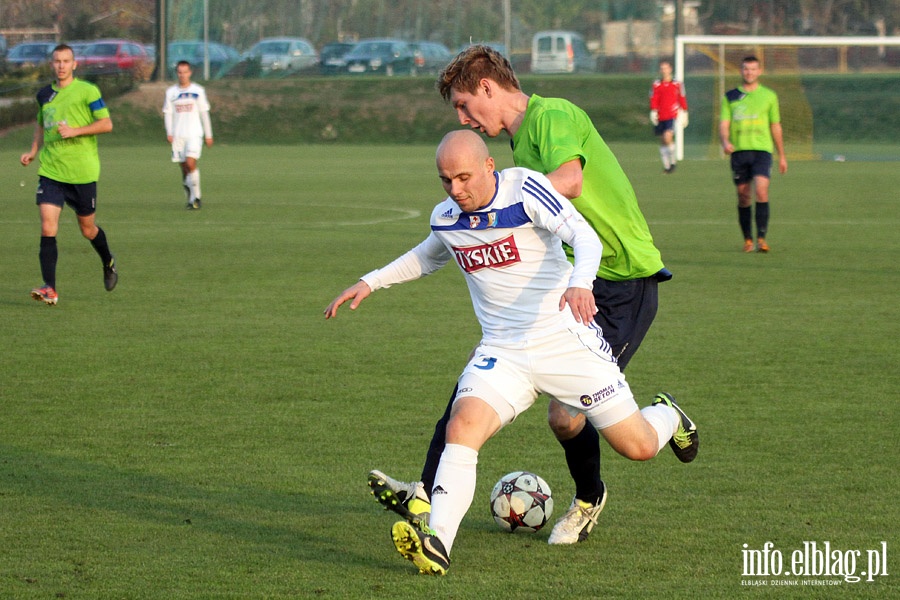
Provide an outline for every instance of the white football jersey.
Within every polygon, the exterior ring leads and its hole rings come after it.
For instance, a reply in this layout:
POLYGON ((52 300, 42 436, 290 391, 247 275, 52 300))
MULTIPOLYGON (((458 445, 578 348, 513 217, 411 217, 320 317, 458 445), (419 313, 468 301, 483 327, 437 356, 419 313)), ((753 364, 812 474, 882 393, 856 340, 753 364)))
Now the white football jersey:
POLYGON ((425 276, 454 260, 465 276, 475 312, 483 331, 482 342, 497 345, 520 342, 542 335, 579 325, 569 309, 559 310, 560 299, 567 288, 576 287, 591 290, 602 252, 601 240, 569 201, 557 192, 543 174, 523 168, 511 168, 495 174, 497 182, 496 194, 489 204, 476 212, 466 213, 449 197, 436 206, 431 216, 431 234, 420 244, 385 267, 362 277, 373 290, 425 276), (562 247, 561 240, 570 245, 575 253, 575 267, 568 261, 562 247))
POLYGON ((204 87, 192 82, 187 88, 182 88, 177 84, 169 87, 166 92, 163 110, 167 136, 171 136, 175 138, 213 138, 209 117, 210 106, 204 87))

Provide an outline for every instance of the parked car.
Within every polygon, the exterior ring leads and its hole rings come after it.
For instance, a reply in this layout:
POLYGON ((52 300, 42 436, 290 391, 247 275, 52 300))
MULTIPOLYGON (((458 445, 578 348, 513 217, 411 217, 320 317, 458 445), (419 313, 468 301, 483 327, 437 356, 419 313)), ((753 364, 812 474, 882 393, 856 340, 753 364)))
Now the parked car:
POLYGON ((209 66, 209 76, 211 80, 222 76, 236 64, 240 61, 240 54, 235 48, 216 42, 205 42, 197 40, 182 40, 170 42, 167 47, 167 77, 171 78, 175 77, 175 67, 179 61, 185 60, 190 63, 195 78, 203 78, 205 60, 208 52, 209 66))
POLYGON ((275 38, 266 38, 259 41, 247 52, 243 55, 242 59, 259 60, 262 74, 267 75, 275 73, 291 74, 315 68, 318 63, 318 55, 310 42, 302 38, 279 37, 275 38))
POLYGON ((324 45, 319 53, 319 63, 320 73, 324 75, 332 75, 341 73, 346 71, 346 55, 355 47, 356 43, 342 42, 335 42, 324 45))
POLYGON ((48 64, 53 48, 57 45, 55 42, 23 42, 9 49, 6 58, 7 65, 11 68, 32 68, 48 64))
POLYGON ((413 49, 417 71, 421 73, 436 74, 447 65, 454 56, 446 46, 440 43, 424 41, 418 41, 410 44, 413 49))
POLYGON ((94 41, 83 50, 83 55, 79 63, 81 71, 90 75, 131 73, 137 81, 145 81, 150 79, 154 66, 142 44, 130 40, 108 39, 94 41))
POLYGON ((561 73, 592 72, 596 71, 596 61, 589 51, 582 37, 575 32, 554 30, 538 32, 534 35, 532 45, 531 69, 532 73, 561 73))
POLYGON ((369 74, 378 73, 390 76, 397 74, 416 74, 417 70, 413 50, 407 42, 397 39, 371 39, 360 41, 345 57, 347 68, 347 72, 351 74, 369 74))

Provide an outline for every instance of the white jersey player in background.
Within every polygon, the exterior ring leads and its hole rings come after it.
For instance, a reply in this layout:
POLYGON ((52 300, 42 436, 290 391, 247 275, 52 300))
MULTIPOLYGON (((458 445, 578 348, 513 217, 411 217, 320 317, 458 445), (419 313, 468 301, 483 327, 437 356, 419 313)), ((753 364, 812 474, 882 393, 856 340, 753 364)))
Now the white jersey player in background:
POLYGON ((583 413, 617 452, 632 460, 649 460, 668 443, 684 463, 694 459, 699 444, 696 427, 667 394, 658 394, 651 405, 640 411, 627 384, 593 318, 596 310, 592 287, 603 249, 599 238, 567 198, 557 193, 544 174, 517 167, 497 173, 485 143, 474 131, 465 130, 448 133, 437 149, 437 169, 448 197, 431 212, 431 233, 423 242, 383 268, 373 271, 342 293, 325 309, 325 318, 334 318, 340 305, 348 301, 352 310, 375 290, 417 279, 455 261, 463 273, 484 336, 462 373, 447 430, 447 441, 436 475, 429 524, 420 519, 396 522, 391 533, 397 550, 423 573, 445 574, 458 528, 474 498, 478 452, 486 441, 533 404, 541 392, 557 400, 573 414, 583 413), (561 241, 574 249, 574 267, 566 258, 561 241))
POLYGON ((176 66, 177 84, 169 87, 166 91, 163 112, 167 139, 172 148, 172 162, 180 163, 188 209, 200 209, 201 203, 200 175, 197 165, 204 141, 209 148, 214 143, 209 113, 210 105, 204 88, 191 81, 192 71, 190 63, 181 60, 176 66))

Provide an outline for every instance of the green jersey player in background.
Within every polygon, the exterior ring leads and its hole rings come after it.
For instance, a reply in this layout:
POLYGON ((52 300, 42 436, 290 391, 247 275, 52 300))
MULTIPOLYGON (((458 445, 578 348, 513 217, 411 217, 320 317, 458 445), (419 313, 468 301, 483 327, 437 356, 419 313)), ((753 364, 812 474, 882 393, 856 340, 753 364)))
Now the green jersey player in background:
POLYGON ((737 189, 739 222, 744 238, 743 252, 750 252, 754 250, 752 226, 753 218, 751 203, 754 189, 756 194, 755 215, 757 234, 756 251, 768 252, 770 248, 766 240, 769 217, 769 187, 773 150, 777 150, 779 158, 779 172, 784 175, 788 169, 785 155, 778 98, 775 92, 759 83, 758 79, 762 71, 759 61, 754 55, 743 58, 741 65, 742 85, 727 92, 722 103, 720 115, 720 140, 725 154, 730 156, 733 179, 737 189))
POLYGON ((105 289, 112 292, 117 282, 116 261, 110 251, 104 230, 95 224, 96 194, 100 165, 96 135, 111 132, 113 125, 99 89, 94 85, 73 77, 77 64, 71 47, 62 43, 53 50, 51 62, 57 80, 37 93, 39 110, 31 149, 20 156, 20 163, 26 167, 39 155, 39 182, 36 194, 41 220, 41 236, 39 258, 44 284, 31 292, 32 297, 49 305, 57 305, 56 270, 58 254, 56 239, 61 211, 66 203, 74 209, 83 236, 89 240, 102 261, 105 289))
MULTIPOLYGON (((459 121, 493 138, 505 131, 512 139, 514 164, 545 174, 557 191, 570 200, 597 233, 603 245, 602 259, 592 289, 599 312, 594 318, 612 349, 612 354, 623 371, 647 332, 658 310, 658 282, 672 278, 664 266, 628 178, 586 113, 569 101, 524 94, 508 60, 490 47, 475 45, 461 52, 438 76, 438 91, 456 109, 459 121)), ((564 449, 569 470, 576 484, 575 497, 568 511, 555 525, 548 542, 552 544, 572 544, 586 539, 606 502, 607 489, 600 475, 599 437, 594 427, 586 427, 584 417, 568 410, 551 400, 548 417, 551 428, 564 449)), ((371 471, 369 481, 378 501, 406 516, 428 510, 429 495, 444 446, 446 424, 450 417, 450 406, 437 424, 419 482, 407 483, 394 480, 380 471, 371 471)))

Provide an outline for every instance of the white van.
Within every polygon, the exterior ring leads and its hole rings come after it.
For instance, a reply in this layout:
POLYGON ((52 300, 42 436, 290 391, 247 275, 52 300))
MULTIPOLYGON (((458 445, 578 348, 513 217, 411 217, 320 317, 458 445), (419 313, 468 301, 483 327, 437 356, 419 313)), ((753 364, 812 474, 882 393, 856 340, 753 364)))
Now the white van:
POLYGON ((592 72, 596 71, 596 61, 587 48, 583 38, 577 33, 570 31, 555 30, 538 32, 534 35, 532 44, 531 69, 532 73, 561 73, 592 72))

